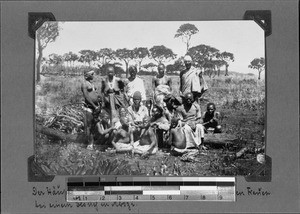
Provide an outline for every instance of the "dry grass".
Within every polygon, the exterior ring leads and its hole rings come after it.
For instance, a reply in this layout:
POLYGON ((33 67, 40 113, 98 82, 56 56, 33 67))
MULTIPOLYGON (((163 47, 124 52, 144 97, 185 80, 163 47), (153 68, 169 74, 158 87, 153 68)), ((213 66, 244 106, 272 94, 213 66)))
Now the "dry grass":
MULTIPOLYGON (((37 136, 36 149, 37 159, 46 172, 50 174, 71 174, 75 175, 96 174, 124 174, 131 175, 135 174, 154 175, 209 175, 213 176, 218 175, 245 175, 254 170, 250 167, 253 162, 253 156, 248 154, 250 162, 234 162, 235 169, 229 165, 224 164, 224 149, 213 149, 209 150, 206 156, 201 156, 198 163, 186 163, 181 161, 175 157, 171 157, 167 161, 164 154, 151 157, 147 161, 137 157, 131 157, 126 155, 109 155, 105 153, 100 153, 88 151, 83 147, 79 145, 71 144, 65 145, 64 142, 58 142, 45 138, 45 136, 37 136), (161 171, 166 167, 168 171, 161 171), (118 161, 113 162, 117 157, 118 161)), ((247 146, 254 147, 262 144, 261 139, 262 132, 265 120, 265 86, 264 81, 259 81, 248 75, 233 74, 227 78, 223 76, 210 79, 209 77, 205 76, 209 89, 204 95, 201 107, 204 112, 207 102, 214 102, 223 116, 223 127, 224 132, 236 135, 238 140, 235 148, 231 148, 230 152, 234 152, 242 147, 247 146)), ((36 114, 41 118, 45 118, 50 115, 63 105, 78 103, 82 101, 82 93, 80 87, 83 76, 73 77, 54 76, 56 77, 43 77, 41 82, 36 87, 35 100, 36 114)), ((152 97, 152 76, 141 76, 144 80, 147 96, 152 97)), ((173 88, 174 93, 178 95, 179 89, 179 76, 172 76, 173 88)), ((102 77, 96 75, 95 80, 95 84, 97 88, 101 88, 100 81, 102 77)))

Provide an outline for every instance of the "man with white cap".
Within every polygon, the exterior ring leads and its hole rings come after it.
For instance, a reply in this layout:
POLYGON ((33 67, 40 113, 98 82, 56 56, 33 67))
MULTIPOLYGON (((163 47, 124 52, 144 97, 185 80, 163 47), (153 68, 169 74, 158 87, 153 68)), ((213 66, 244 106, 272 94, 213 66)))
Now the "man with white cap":
POLYGON ((198 69, 193 66, 192 65, 192 60, 191 56, 185 54, 184 59, 184 63, 186 68, 182 71, 180 73, 180 91, 182 95, 186 94, 187 93, 192 93, 195 100, 199 103, 199 99, 202 95, 208 88, 208 87, 202 75, 202 72, 198 69))

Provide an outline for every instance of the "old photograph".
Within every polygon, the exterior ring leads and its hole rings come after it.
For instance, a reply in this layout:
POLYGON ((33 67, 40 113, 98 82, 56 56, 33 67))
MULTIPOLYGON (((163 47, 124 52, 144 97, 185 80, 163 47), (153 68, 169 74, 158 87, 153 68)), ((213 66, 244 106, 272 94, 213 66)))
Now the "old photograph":
POLYGON ((264 30, 253 21, 177 21, 67 22, 46 22, 36 31, 35 48, 35 132, 34 153, 36 161, 43 171, 50 175, 132 175, 155 176, 245 176, 250 175, 264 163, 265 151, 265 41, 264 30))

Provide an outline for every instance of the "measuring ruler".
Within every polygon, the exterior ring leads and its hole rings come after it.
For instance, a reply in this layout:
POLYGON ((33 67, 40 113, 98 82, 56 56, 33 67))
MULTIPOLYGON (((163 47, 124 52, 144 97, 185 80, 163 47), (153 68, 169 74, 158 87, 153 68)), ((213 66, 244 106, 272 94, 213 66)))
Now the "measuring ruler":
POLYGON ((121 176, 123 177, 84 177, 86 178, 75 177, 67 178, 67 202, 93 202, 116 201, 180 201, 184 200, 193 201, 235 201, 235 177, 127 177, 121 176))

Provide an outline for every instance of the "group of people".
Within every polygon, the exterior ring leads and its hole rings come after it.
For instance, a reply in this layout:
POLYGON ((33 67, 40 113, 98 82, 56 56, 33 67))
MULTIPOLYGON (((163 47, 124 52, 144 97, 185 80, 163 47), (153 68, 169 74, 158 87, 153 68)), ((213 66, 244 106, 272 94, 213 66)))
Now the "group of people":
POLYGON ((84 72, 85 81, 82 83, 81 88, 84 98, 84 103, 83 108, 86 114, 85 121, 84 121, 88 144, 87 149, 93 149, 94 144, 108 145, 114 147, 117 152, 130 152, 143 155, 151 154, 155 154, 159 148, 168 149, 175 154, 182 154, 188 151, 192 148, 203 149, 207 149, 204 145, 204 134, 209 129, 213 129, 215 133, 221 132, 221 128, 218 121, 220 114, 216 111, 216 107, 214 103, 207 104, 207 110, 202 116, 200 105, 200 97, 208 88, 200 71, 192 66, 192 59, 187 54, 184 58, 185 69, 180 72, 180 81, 179 96, 173 94, 172 80, 165 73, 165 67, 162 63, 158 65, 158 75, 154 77, 152 82, 154 95, 152 99, 147 99, 143 80, 137 76, 137 68, 131 65, 128 70, 130 75, 128 79, 124 80, 115 76, 114 67, 109 65, 106 69, 106 76, 101 83, 101 89, 97 89, 93 83, 94 70, 84 72))

